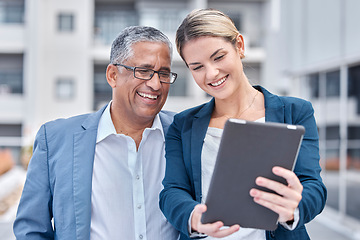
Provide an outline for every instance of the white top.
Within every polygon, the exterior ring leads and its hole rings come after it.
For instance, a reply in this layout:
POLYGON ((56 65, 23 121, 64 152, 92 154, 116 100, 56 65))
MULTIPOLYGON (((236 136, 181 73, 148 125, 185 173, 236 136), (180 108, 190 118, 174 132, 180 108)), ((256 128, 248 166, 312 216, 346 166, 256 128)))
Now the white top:
MULTIPOLYGON (((202 203, 205 203, 207 196, 211 178, 214 170, 217 155, 223 130, 223 129, 209 127, 206 134, 204 141, 202 152, 201 160, 202 182, 202 203)), ((229 240, 237 240, 241 239, 256 240, 265 240, 266 238, 265 234, 265 230, 254 229, 250 228, 240 228, 239 231, 231 235, 220 239, 229 240)), ((206 238, 207 240, 218 239, 218 238, 209 237, 206 238)), ((256 121, 265 122, 265 118, 262 118, 256 121)))
POLYGON ((164 217, 159 207, 159 194, 163 187, 161 183, 165 173, 165 164, 164 135, 162 125, 158 114, 155 118, 151 128, 146 128, 143 133, 141 142, 137 152, 135 141, 130 137, 123 134, 117 134, 110 115, 110 102, 101 117, 99 123, 93 170, 91 205, 92 206, 91 219, 91 227, 90 240, 114 239, 169 240, 178 239, 178 233, 164 217))
MULTIPOLYGON (((205 203, 207 196, 210 183, 214 169, 217 155, 223 130, 223 129, 209 127, 206 134, 204 141, 201 158, 202 194, 202 203, 205 203)), ((227 240, 266 240, 265 230, 248 228, 240 228, 239 231, 231 235, 220 239, 227 240)), ((290 226, 284 222, 280 224, 289 230, 293 230, 296 226, 299 220, 298 209, 294 212, 294 223, 290 226)), ((256 120, 256 122, 265 122, 265 117, 256 120)), ((208 240, 219 239, 208 236, 206 239, 208 240)), ((190 236, 195 236, 198 234, 193 234, 190 236)), ((191 215, 189 221, 190 223, 191 215)))

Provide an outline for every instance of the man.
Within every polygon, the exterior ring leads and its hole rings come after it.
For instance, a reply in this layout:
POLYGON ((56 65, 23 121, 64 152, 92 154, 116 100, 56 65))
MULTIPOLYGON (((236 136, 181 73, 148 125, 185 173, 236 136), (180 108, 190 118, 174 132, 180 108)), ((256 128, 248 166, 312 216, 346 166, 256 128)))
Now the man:
POLYGON ((35 140, 33 156, 29 165, 27 177, 14 226, 14 233, 18 239, 92 239, 136 239, 143 240, 176 239, 179 235, 165 219, 158 206, 158 195, 162 188, 161 182, 165 172, 164 145, 164 135, 172 119, 172 113, 160 111, 166 100, 170 84, 176 80, 176 74, 170 71, 172 48, 168 38, 158 30, 150 27, 130 27, 123 30, 112 44, 110 62, 106 71, 107 80, 112 89, 112 101, 95 113, 58 120, 44 124, 40 129, 35 140))

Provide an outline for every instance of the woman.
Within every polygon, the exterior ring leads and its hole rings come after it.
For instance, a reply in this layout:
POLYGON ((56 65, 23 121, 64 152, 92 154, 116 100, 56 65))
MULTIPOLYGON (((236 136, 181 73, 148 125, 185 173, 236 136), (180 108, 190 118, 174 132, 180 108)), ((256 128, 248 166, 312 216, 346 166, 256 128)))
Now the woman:
POLYGON ((164 188, 160 195, 160 206, 165 216, 182 234, 181 239, 188 239, 192 237, 207 235, 209 239, 227 237, 223 239, 309 239, 304 224, 310 221, 323 210, 326 199, 326 189, 320 177, 318 138, 316 125, 311 104, 305 100, 288 97, 280 97, 272 94, 260 86, 252 87, 243 71, 242 59, 244 58, 244 40, 229 17, 217 10, 206 9, 192 11, 184 20, 177 31, 176 38, 177 50, 190 70, 195 81, 204 91, 214 97, 210 102, 185 111, 175 116, 173 124, 169 128, 166 140, 166 156, 167 162, 165 178, 163 182, 164 188), (273 173, 286 179, 288 186, 260 177, 256 178, 256 184, 274 191, 281 195, 264 192, 256 189, 251 189, 250 194, 256 203, 266 207, 279 214, 279 221, 278 228, 273 232, 256 229, 241 228, 238 224, 225 228, 222 222, 208 224, 202 224, 200 220, 207 207, 204 204, 213 170, 222 132, 225 123, 228 118, 239 118, 251 121, 268 122, 276 122, 300 125, 305 127, 306 131, 298 157, 294 172, 278 167, 273 167, 273 173))

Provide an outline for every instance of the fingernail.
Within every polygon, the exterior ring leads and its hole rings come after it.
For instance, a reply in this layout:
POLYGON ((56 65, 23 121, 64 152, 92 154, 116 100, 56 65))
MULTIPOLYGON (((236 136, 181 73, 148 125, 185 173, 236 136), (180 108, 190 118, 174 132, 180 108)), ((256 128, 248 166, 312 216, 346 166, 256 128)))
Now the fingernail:
POLYGON ((255 189, 251 189, 250 191, 250 195, 254 197, 255 195, 256 197, 257 191, 256 189, 255 189))
POLYGON ((257 177, 256 179, 256 183, 259 184, 263 183, 263 178, 261 177, 257 177))
POLYGON ((279 167, 273 167, 273 172, 278 173, 281 171, 279 167))

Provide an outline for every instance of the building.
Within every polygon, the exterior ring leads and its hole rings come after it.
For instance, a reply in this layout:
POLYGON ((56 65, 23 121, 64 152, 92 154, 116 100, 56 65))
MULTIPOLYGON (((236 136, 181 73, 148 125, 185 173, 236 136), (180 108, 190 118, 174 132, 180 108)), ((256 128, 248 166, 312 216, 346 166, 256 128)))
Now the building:
MULTIPOLYGON (((262 72, 262 64, 265 58, 262 23, 265 1, 235 1, 229 0, 224 2, 191 0, 177 1, 160 0, 156 1, 132 0, 80 0, 76 1, 20 0, 0 0, 0 147, 11 148, 15 158, 19 159, 21 147, 31 145, 37 131, 42 123, 61 117, 67 117, 96 110, 111 98, 111 89, 106 82, 105 75, 106 66, 109 62, 110 44, 120 30, 129 25, 147 25, 155 27, 167 34, 174 45, 175 31, 187 13, 194 8, 209 7, 221 9, 230 15, 239 29, 244 33, 247 49, 246 68, 249 76, 256 82, 260 81, 262 72)), ((178 54, 175 50, 172 71, 178 72, 178 80, 172 85, 165 109, 178 111, 205 101, 209 98, 195 84, 178 54)))
MULTIPOLYGON (((244 63, 245 72, 253 84, 262 84, 271 91, 278 94, 298 96, 308 99, 313 103, 320 134, 321 163, 324 169, 323 176, 329 191, 327 212, 333 212, 336 220, 335 226, 354 235, 360 231, 360 179, 360 44, 360 33, 358 29, 360 1, 354 0, 161 0, 61 0, 0 0, 0 148, 10 148, 15 159, 19 163, 22 148, 32 145, 36 133, 42 123, 61 117, 67 117, 96 110, 111 98, 111 89, 105 80, 105 70, 109 60, 110 44, 120 30, 129 25, 150 25, 163 31, 174 44, 176 28, 191 9, 209 7, 221 10, 231 16, 240 31, 244 36, 246 48, 244 63)), ((178 79, 171 87, 169 99, 163 108, 178 111, 201 103, 210 99, 195 84, 178 54, 174 51, 172 70, 178 73, 178 79)))
POLYGON ((360 1, 352 0, 294 0, 288 1, 274 0, 273 4, 278 12, 278 24, 269 32, 266 50, 268 58, 266 62, 265 76, 271 79, 263 79, 265 83, 277 78, 274 89, 285 94, 300 96, 311 101, 315 110, 315 115, 319 129, 321 162, 323 169, 323 178, 328 190, 328 198, 326 211, 320 216, 328 216, 328 225, 332 228, 342 230, 348 234, 352 239, 360 239, 360 79, 360 29, 358 25, 360 18, 358 11, 360 7, 360 1))

